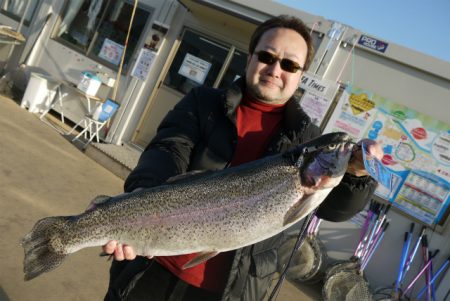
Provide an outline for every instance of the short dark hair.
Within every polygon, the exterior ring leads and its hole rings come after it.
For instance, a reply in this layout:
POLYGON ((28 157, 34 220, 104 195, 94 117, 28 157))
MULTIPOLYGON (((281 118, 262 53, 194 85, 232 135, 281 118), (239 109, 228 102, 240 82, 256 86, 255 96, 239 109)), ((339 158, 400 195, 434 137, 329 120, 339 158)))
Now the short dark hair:
POLYGON ((279 15, 281 16, 274 17, 267 20, 258 26, 253 33, 250 40, 249 47, 249 54, 253 54, 256 47, 260 39, 264 33, 271 29, 276 28, 286 28, 291 29, 297 32, 302 36, 306 43, 308 52, 306 60, 303 69, 306 70, 308 69, 312 61, 314 54, 314 49, 312 43, 312 39, 309 30, 302 20, 296 17, 292 16, 284 15, 279 15))

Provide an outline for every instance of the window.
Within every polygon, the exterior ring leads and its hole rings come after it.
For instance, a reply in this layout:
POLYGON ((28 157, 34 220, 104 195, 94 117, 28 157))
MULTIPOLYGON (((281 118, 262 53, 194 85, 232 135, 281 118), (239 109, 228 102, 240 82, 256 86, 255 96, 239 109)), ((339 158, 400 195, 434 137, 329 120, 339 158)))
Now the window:
POLYGON ((232 83, 235 79, 245 74, 246 58, 246 53, 237 50, 231 46, 198 33, 187 29, 183 35, 182 41, 175 57, 170 67, 168 74, 165 78, 164 83, 167 86, 184 94, 188 93, 193 87, 201 85, 209 87, 225 87, 232 83), (226 58, 232 55, 230 61, 226 58))
POLYGON ((19 22, 24 15, 25 11, 28 1, 31 1, 27 10, 26 14, 24 18, 24 24, 28 26, 33 16, 37 6, 39 0, 30 0, 26 1, 22 0, 3 0, 1 6, 1 12, 15 20, 19 22))
MULTIPOLYGON (((68 0, 62 14, 61 20, 54 33, 54 39, 77 50, 89 57, 113 69, 117 70, 124 50, 124 46, 132 13, 134 1, 116 0, 68 0)), ((150 12, 138 6, 134 18, 129 38, 124 60, 123 70, 127 70, 128 63, 140 38, 141 33, 144 31, 147 20, 150 18, 150 12)))
POLYGON ((231 83, 235 81, 236 79, 245 75, 245 68, 247 64, 247 54, 238 50, 235 50, 231 61, 226 72, 225 73, 219 86, 221 88, 225 88, 231 85, 231 83))

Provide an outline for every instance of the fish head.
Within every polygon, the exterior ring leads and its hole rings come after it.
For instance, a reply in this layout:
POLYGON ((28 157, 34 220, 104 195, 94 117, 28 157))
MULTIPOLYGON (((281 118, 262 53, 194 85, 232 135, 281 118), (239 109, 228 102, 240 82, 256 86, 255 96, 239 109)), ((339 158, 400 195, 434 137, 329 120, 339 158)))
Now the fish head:
POLYGON ((307 143, 314 146, 309 148, 313 151, 306 151, 299 158, 297 164, 300 168, 300 174, 302 186, 309 189, 313 192, 321 189, 332 188, 338 185, 346 171, 354 144, 350 136, 345 133, 339 132, 324 135, 307 143))

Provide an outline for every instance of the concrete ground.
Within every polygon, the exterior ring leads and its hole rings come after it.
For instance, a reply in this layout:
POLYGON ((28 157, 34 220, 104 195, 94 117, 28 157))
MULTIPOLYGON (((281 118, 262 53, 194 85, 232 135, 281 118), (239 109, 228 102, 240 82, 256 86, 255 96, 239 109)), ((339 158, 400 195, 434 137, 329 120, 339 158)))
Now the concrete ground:
MULTIPOLYGON (((68 257, 60 267, 28 282, 23 281, 22 262, 24 256, 20 241, 39 219, 50 216, 77 214, 85 210, 91 199, 98 195, 115 195, 122 192, 123 180, 116 176, 106 168, 90 158, 67 139, 48 125, 40 121, 37 116, 26 111, 11 99, 0 96, 0 232, 2 236, 0 248, 0 301, 15 300, 25 301, 30 300, 102 300, 107 287, 109 262, 103 257, 99 257, 100 248, 92 248, 84 249, 68 257)), ((321 300, 314 287, 303 287, 300 291, 299 286, 286 282, 276 300, 321 300)))
POLYGON ((102 300, 106 288, 109 264, 104 257, 99 257, 100 248, 91 248, 82 250, 71 256, 58 269, 27 282, 23 281, 22 263, 24 255, 19 241, 32 228, 36 221, 47 216, 77 214, 83 211, 94 197, 101 194, 112 195, 121 193, 123 181, 85 155, 59 133, 41 121, 34 115, 21 108, 12 100, 0 96, 0 232, 2 236, 0 248, 0 300, 102 300))

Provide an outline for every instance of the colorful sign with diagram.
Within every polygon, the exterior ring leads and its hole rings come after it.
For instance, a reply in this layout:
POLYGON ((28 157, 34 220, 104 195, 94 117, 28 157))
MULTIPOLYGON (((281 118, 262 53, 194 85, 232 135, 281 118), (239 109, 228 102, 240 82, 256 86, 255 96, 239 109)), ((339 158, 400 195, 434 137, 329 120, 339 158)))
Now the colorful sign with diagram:
POLYGON ((383 165, 388 169, 392 177, 391 189, 379 185, 376 191, 377 195, 391 202, 401 210, 428 224, 438 223, 442 217, 450 201, 450 124, 443 122, 399 104, 390 101, 371 92, 353 87, 347 87, 343 93, 336 108, 327 125, 324 132, 344 131, 350 134, 356 140, 363 138, 369 138, 377 141, 383 146, 384 154, 382 161, 383 165))

